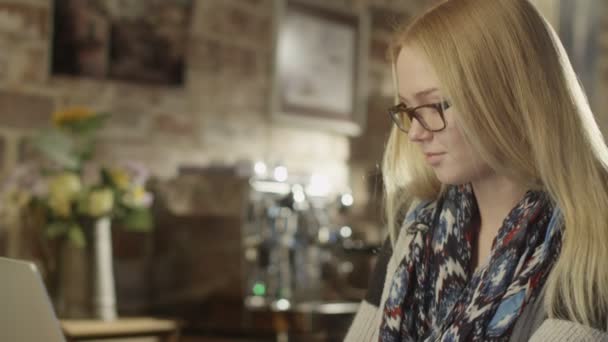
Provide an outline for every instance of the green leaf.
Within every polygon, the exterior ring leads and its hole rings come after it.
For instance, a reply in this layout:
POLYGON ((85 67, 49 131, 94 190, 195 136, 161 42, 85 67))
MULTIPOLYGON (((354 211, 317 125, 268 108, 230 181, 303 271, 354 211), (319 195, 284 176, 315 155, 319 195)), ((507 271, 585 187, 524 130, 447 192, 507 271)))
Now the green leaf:
POLYGON ((81 120, 76 121, 66 124, 66 127, 76 134, 87 135, 92 134, 102 128, 106 121, 109 116, 108 114, 99 114, 89 118, 81 120))
POLYGON ((120 220, 126 230, 134 231, 139 232, 150 232, 153 228, 153 217, 151 213, 148 209, 134 209, 126 212, 124 217, 120 220))
POLYGON ((78 169, 80 162, 75 154, 73 141, 69 135, 62 131, 54 129, 50 129, 41 132, 40 134, 32 139, 33 146, 48 158, 69 169, 78 169))
POLYGON ((70 227, 68 235, 69 240, 76 246, 80 248, 84 247, 86 244, 84 234, 80 226, 76 224, 75 224, 70 227))
POLYGON ((53 239, 58 237, 67 233, 70 228, 70 224, 66 222, 54 222, 47 225, 45 232, 47 237, 53 239))
POLYGON ((81 161, 87 161, 91 159, 95 150, 95 140, 88 138, 86 139, 76 139, 77 143, 74 152, 78 157, 81 161))
POLYGON ((102 184, 114 187, 115 185, 109 172, 109 170, 104 167, 104 168, 101 169, 101 180, 102 184))

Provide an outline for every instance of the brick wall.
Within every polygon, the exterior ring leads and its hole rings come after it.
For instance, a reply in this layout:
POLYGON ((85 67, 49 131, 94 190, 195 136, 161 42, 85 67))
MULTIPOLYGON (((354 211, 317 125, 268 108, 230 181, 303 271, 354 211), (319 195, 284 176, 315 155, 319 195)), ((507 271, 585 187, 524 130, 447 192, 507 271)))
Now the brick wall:
MULTIPOLYGON (((1 164, 4 170, 10 169, 20 157, 22 139, 47 123, 52 109, 74 104, 81 104, 113 113, 107 129, 103 133, 100 151, 104 159, 138 159, 148 164, 160 176, 172 176, 179 164, 204 165, 211 163, 229 164, 241 159, 260 159, 272 162, 282 162, 299 171, 322 171, 344 186, 348 180, 349 139, 343 136, 329 132, 275 125, 270 118, 268 102, 271 84, 273 0, 194 0, 186 81, 184 88, 173 88, 50 75, 52 20, 52 0, 0 0, 0 43, 3 53, 0 58, 0 101, 4 112, 0 119, 0 139, 4 148, 1 164)), ((388 34, 388 27, 380 17, 394 12, 413 11, 425 1, 349 0, 341 2, 348 6, 370 7, 375 17, 374 25, 379 25, 381 34, 374 34, 371 53, 373 58, 381 58, 388 34)), ((372 92, 378 92, 379 87, 386 87, 386 63, 372 63, 370 74, 372 92)))
MULTIPOLYGON (((180 165, 232 164, 240 160, 264 160, 271 163, 281 162, 297 172, 321 172, 328 175, 338 188, 347 185, 351 168, 361 159, 377 160, 381 152, 387 121, 384 115, 377 117, 391 86, 385 52, 394 17, 401 18, 416 12, 427 1, 363 0, 340 0, 343 5, 367 9, 372 18, 372 40, 370 46, 370 113, 368 134, 356 140, 351 148, 350 138, 331 132, 278 125, 270 117, 269 99, 271 86, 273 0, 194 0, 187 59, 185 86, 177 88, 55 75, 50 74, 52 22, 52 0, 0 0, 0 103, 3 112, 0 118, 0 170, 6 172, 25 157, 24 138, 46 125, 53 110, 70 105, 84 105, 113 114, 101 136, 99 147, 100 158, 107 161, 134 159, 146 163, 157 176, 171 177, 180 165), (355 156, 349 165, 351 150, 355 156)), ((359 203, 364 203, 366 194, 362 192, 359 203)))
MULTIPOLYGON (((367 176, 367 165, 379 158, 388 121, 383 114, 383 104, 390 91, 390 76, 384 54, 391 28, 389 22, 393 16, 404 17, 416 12, 426 1, 362 0, 340 1, 345 5, 368 9, 372 17, 372 38, 370 54, 370 122, 367 136, 374 143, 366 144, 366 137, 353 141, 337 133, 278 125, 271 120, 268 101, 271 89, 273 0, 194 0, 185 87, 176 88, 51 75, 50 70, 52 22, 52 0, 0 0, 0 106, 0 169, 7 172, 19 161, 24 160, 30 151, 24 144, 24 139, 47 124, 54 109, 70 105, 84 105, 113 114, 100 138, 99 155, 104 160, 136 159, 146 163, 157 176, 171 177, 180 166, 205 166, 211 164, 231 164, 244 159, 283 163, 293 170, 301 172, 322 172, 330 176, 337 186, 346 185, 350 174, 367 176)), ((168 224, 174 244, 181 251, 216 251, 200 247, 206 242, 215 243, 204 236, 215 231, 196 229, 203 225, 218 229, 225 228, 227 234, 236 233, 239 227, 230 221, 199 220, 178 225, 168 224), (180 240, 184 235, 196 238, 180 240)), ((118 236, 117 256, 123 260, 116 269, 120 297, 126 293, 139 301, 140 297, 132 295, 141 288, 140 282, 124 280, 128 270, 143 268, 137 258, 121 256, 123 237, 118 236)), ((354 189, 361 198, 357 203, 363 209, 366 179, 358 177, 354 183, 364 184, 354 189)), ((202 279, 214 270, 199 267, 191 282, 202 279)), ((73 303, 83 302, 85 295, 76 291, 67 301, 73 303)), ((216 247, 234 254, 236 248, 226 241, 216 247)), ((129 240, 129 250, 137 245, 129 240)), ((157 235, 162 236, 163 230, 159 229, 157 235)), ((187 290, 191 284, 183 284, 187 290)))
MULTIPOLYGON (((173 88, 49 75, 51 25, 52 0, 0 0, 0 105, 4 111, 0 117, 0 169, 6 171, 24 157, 23 138, 47 123, 52 109, 72 104, 82 104, 114 114, 102 136, 100 152, 104 159, 137 159, 146 163, 159 176, 172 176, 179 165, 230 164, 243 159, 283 162, 293 169, 304 172, 320 171, 329 175, 338 186, 350 183, 358 198, 356 210, 363 214, 368 210, 370 180, 374 181, 389 123, 383 110, 391 101, 392 86, 385 52, 395 22, 409 18, 433 0, 338 0, 343 5, 366 9, 371 18, 371 30, 367 129, 361 137, 352 139, 326 131, 279 126, 270 119, 269 100, 271 81, 273 0, 194 0, 185 87, 173 88)), ((558 0, 533 0, 553 24, 558 23, 558 0)), ((601 81, 597 91, 603 94, 607 88, 607 57, 600 61, 601 81)), ((606 20, 604 15, 602 45, 606 56, 606 20)), ((605 127, 604 115, 599 115, 599 122, 605 127)), ((605 97, 599 96, 605 102, 597 108, 606 108, 605 97)))
POLYGON ((348 138, 333 133, 278 126, 270 120, 268 101, 270 89, 270 65, 272 50, 272 0, 223 1, 194 1, 185 87, 175 88, 60 76, 53 76, 49 74, 52 0, 0 0, 0 46, 3 52, 0 58, 0 104, 4 111, 0 119, 0 140, 3 146, 3 169, 8 170, 19 158, 21 140, 36 129, 45 126, 53 109, 73 104, 87 105, 114 114, 102 136, 100 150, 103 159, 138 159, 148 164, 159 176, 171 176, 179 165, 229 164, 241 159, 261 159, 273 162, 281 161, 287 165, 305 172, 317 168, 343 182, 347 179, 348 138))
MULTIPOLYGON (((273 1, 269 0, 195 0, 193 8, 186 85, 182 88, 171 88, 67 77, 51 76, 49 72, 52 0, 0 0, 0 99, 4 112, 0 117, 0 166, 4 171, 20 160, 22 138, 48 122, 48 114, 57 107, 73 104, 85 104, 114 114, 102 139, 101 152, 105 159, 135 158, 144 161, 159 175, 171 176, 180 164, 233 163, 241 159, 262 159, 271 162, 282 161, 293 168, 305 171, 323 171, 339 182, 346 183, 351 172, 354 188, 363 189, 367 184, 360 179, 374 173, 379 162, 388 123, 382 109, 390 100, 392 86, 385 52, 394 22, 411 16, 432 0, 338 0, 342 4, 366 9, 371 17, 372 26, 370 48, 369 87, 370 91, 367 130, 362 137, 351 139, 329 132, 275 125, 270 118, 268 101, 271 84, 273 1)), ((558 0, 533 0, 553 24, 557 24, 558 0)), ((607 58, 601 58, 599 68, 601 80, 597 91, 601 94, 607 90, 607 58)), ((604 15, 602 26, 601 51, 606 56, 608 26, 604 15)), ((362 202, 366 202, 366 191, 360 191, 362 202)), ((605 126, 604 115, 598 115, 600 123, 605 126)), ((598 108, 606 108, 605 97, 597 96, 605 101, 598 108)))

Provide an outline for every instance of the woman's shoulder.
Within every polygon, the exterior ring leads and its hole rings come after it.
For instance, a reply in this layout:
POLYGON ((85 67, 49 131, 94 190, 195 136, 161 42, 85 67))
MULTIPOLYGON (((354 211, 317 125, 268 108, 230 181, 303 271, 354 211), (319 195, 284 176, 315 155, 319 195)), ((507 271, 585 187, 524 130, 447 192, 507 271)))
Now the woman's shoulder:
POLYGON ((582 324, 562 319, 548 318, 543 303, 543 299, 546 289, 546 285, 539 295, 533 300, 525 306, 514 327, 509 341, 519 342, 520 341, 536 341, 534 342, 545 341, 608 341, 608 333, 604 331, 598 330, 582 324))
POLYGON ((558 342, 563 341, 599 341, 608 342, 608 332, 603 331, 578 323, 566 320, 549 318, 545 320, 532 336, 529 340, 533 342, 550 341, 554 341, 558 342))

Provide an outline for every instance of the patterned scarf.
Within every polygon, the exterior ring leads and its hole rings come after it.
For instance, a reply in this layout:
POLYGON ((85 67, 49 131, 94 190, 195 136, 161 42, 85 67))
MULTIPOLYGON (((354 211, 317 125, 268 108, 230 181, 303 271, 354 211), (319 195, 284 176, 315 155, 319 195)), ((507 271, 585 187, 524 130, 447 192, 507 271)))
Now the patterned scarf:
POLYGON ((537 297, 559 253, 561 245, 561 215, 545 192, 528 191, 523 198, 510 212, 500 228, 492 246, 489 262, 473 272, 472 263, 474 240, 477 233, 472 222, 479 213, 471 185, 449 186, 439 201, 422 203, 406 217, 403 228, 409 239, 403 260, 397 268, 385 303, 379 338, 381 342, 424 341, 505 341, 510 337, 512 327, 526 304, 537 297))

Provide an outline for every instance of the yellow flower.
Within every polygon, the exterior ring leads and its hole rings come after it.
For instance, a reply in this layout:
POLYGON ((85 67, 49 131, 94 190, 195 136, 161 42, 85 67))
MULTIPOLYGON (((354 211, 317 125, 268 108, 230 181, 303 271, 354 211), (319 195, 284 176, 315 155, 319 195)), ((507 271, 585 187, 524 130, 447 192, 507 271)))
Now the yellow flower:
POLYGON ((71 215, 71 201, 64 196, 58 195, 60 196, 49 196, 48 204, 52 211, 58 216, 66 218, 71 215))
POLYGON ((49 189, 50 197, 61 198, 70 201, 78 195, 82 188, 80 179, 76 173, 70 172, 62 172, 52 177, 49 183, 49 189))
POLYGON ((124 195, 123 200, 126 205, 132 207, 142 207, 146 205, 146 201, 148 195, 143 186, 135 186, 128 192, 124 195))
POLYGON ((13 212, 17 212, 29 205, 32 198, 32 195, 28 192, 24 190, 18 189, 13 189, 1 195, 0 210, 0 216, 2 216, 2 211, 5 210, 13 212))
POLYGON ((109 173, 111 178, 113 182, 119 189, 124 190, 128 189, 130 181, 129 176, 129 175, 125 170, 118 168, 114 168, 109 170, 109 173))
POLYGON ((57 111, 53 113, 52 119, 54 124, 59 127, 72 122, 78 121, 89 118, 95 115, 95 112, 94 112, 88 108, 84 107, 73 107, 57 111))
POLYGON ((114 203, 113 192, 107 188, 95 190, 89 194, 88 207, 88 212, 91 216, 98 217, 108 213, 112 210, 114 203))

